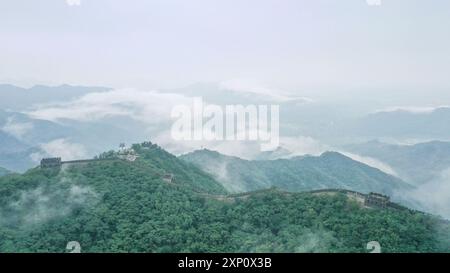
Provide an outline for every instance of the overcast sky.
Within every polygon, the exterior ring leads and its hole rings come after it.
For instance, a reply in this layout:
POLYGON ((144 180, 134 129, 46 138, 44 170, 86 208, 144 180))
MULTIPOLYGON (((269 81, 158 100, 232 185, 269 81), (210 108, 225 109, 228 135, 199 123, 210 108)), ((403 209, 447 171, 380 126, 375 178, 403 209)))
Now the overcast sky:
MULTIPOLYGON (((329 89, 350 88, 446 88, 450 87, 450 0, 382 0, 381 6, 371 6, 364 0, 81 0, 79 5, 69 5, 66 0, 0 0, 0 81, 27 84, 39 83, 99 85, 117 87, 157 88, 182 86, 197 82, 217 82, 236 79, 248 79, 279 88, 298 89, 315 87, 329 89)), ((74 4, 78 0, 68 0, 74 4)))

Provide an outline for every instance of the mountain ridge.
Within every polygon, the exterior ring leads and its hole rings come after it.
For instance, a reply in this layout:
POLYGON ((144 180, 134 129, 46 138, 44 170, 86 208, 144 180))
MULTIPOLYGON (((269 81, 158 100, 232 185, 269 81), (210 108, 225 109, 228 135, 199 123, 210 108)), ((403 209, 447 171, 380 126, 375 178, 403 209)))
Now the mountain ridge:
POLYGON ((397 190, 403 190, 411 188, 411 186, 397 178, 384 173, 377 169, 354 160, 337 152, 326 152, 319 156, 298 156, 286 159, 266 160, 246 160, 235 157, 226 156, 214 151, 204 150, 199 150, 180 156, 181 159, 192 163, 206 172, 211 174, 231 192, 239 192, 255 190, 275 186, 288 191, 300 191, 330 188, 337 188, 350 189, 366 193, 374 191, 391 195, 397 190))

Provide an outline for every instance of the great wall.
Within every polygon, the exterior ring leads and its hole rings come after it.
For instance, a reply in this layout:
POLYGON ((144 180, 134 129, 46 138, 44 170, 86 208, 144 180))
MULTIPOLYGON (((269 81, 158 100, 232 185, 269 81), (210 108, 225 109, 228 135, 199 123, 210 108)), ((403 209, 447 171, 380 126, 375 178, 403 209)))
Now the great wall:
POLYGON ((230 201, 237 199, 244 199, 258 194, 270 192, 275 192, 287 195, 299 194, 303 193, 307 193, 315 195, 321 195, 328 194, 326 195, 344 194, 350 199, 356 202, 365 207, 372 208, 380 208, 385 209, 390 208, 402 210, 411 210, 391 201, 389 196, 373 192, 366 194, 350 190, 342 189, 323 189, 300 192, 290 192, 281 190, 277 188, 268 188, 270 189, 265 189, 248 192, 234 194, 222 195, 208 195, 209 197, 213 197, 219 200, 230 201))
MULTIPOLYGON (((207 198, 215 199, 220 201, 233 202, 239 199, 244 199, 261 194, 272 192, 276 192, 285 195, 307 194, 320 195, 329 195, 344 194, 351 200, 355 201, 361 206, 366 208, 391 209, 422 213, 421 211, 413 210, 391 201, 389 196, 373 192, 366 194, 350 190, 342 189, 324 189, 296 192, 284 191, 275 187, 270 188, 240 193, 228 194, 224 195, 210 194, 194 190, 192 190, 201 196, 207 198)), ((174 186, 182 187, 183 186, 175 182, 173 175, 170 175, 170 182, 163 178, 168 183, 174 186)))
POLYGON ((42 159, 40 163, 40 167, 41 169, 62 167, 63 165, 67 165, 84 164, 94 162, 105 161, 120 160, 115 158, 95 159, 88 159, 78 160, 62 161, 61 158, 57 157, 55 158, 46 158, 42 159))
MULTIPOLYGON (((40 162, 40 169, 53 168, 58 168, 64 165, 72 165, 83 164, 102 161, 124 160, 129 161, 135 161, 139 157, 136 153, 132 148, 126 149, 125 144, 121 144, 119 150, 115 156, 110 158, 102 158, 86 159, 76 160, 62 161, 62 158, 58 157, 48 158, 43 158, 40 162)), ((144 145, 148 145, 146 141, 142 144, 144 148, 144 145)))
MULTIPOLYGON (((270 189, 265 189, 241 193, 221 195, 210 194, 191 189, 199 195, 206 198, 210 198, 222 201, 234 201, 238 199, 244 199, 261 193, 265 193, 275 191, 282 194, 289 195, 304 193, 308 193, 316 195, 325 195, 344 194, 350 199, 367 208, 378 208, 385 209, 390 208, 400 210, 405 210, 413 212, 418 212, 418 211, 407 208, 391 201, 389 196, 378 193, 371 192, 367 194, 345 189, 322 189, 300 192, 290 192, 281 190, 277 188, 268 188, 270 189)), ((40 161, 40 169, 55 168, 60 168, 65 165, 75 165, 107 161, 125 160, 133 162, 139 157, 133 149, 125 149, 123 144, 121 144, 120 149, 116 156, 111 158, 102 158, 62 161, 62 159, 58 157, 52 158, 45 158, 40 161)), ((185 187, 185 186, 176 182, 174 173, 157 173, 157 176, 161 178, 161 180, 173 186, 181 187, 185 187)), ((155 145, 145 141, 141 146, 147 148, 155 145)))

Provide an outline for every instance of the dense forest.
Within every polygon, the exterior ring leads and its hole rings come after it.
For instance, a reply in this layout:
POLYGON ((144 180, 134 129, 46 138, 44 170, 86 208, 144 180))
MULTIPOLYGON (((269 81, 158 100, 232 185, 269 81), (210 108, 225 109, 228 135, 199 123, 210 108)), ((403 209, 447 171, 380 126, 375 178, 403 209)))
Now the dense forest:
MULTIPOLYGON (((148 146, 134 145, 134 149, 139 156, 136 161, 116 160, 102 161, 63 167, 59 169, 33 169, 21 175, 13 174, 0 178, 0 252, 65 252, 68 241, 79 241, 83 252, 367 252, 366 245, 368 241, 379 241, 383 252, 450 252, 450 226, 448 222, 431 215, 405 210, 366 208, 342 195, 316 195, 309 193, 297 193, 287 194, 276 189, 255 193, 242 197, 225 198, 227 191, 208 174, 166 152, 155 145, 148 146), (163 178, 165 174, 173 174, 173 179, 168 181, 163 178)), ((102 158, 114 158, 116 153, 112 151, 98 156, 102 158)))

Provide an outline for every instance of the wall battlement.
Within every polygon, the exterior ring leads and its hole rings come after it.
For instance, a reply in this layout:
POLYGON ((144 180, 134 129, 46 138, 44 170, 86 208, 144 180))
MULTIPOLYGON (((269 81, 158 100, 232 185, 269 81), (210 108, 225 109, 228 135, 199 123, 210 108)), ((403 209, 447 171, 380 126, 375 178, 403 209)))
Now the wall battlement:
POLYGON ((115 158, 95 159, 74 160, 68 161, 62 161, 61 158, 57 157, 58 158, 43 158, 40 163, 40 168, 42 169, 55 168, 59 168, 66 164, 80 164, 94 162, 105 161, 118 160, 120 160, 115 158))

